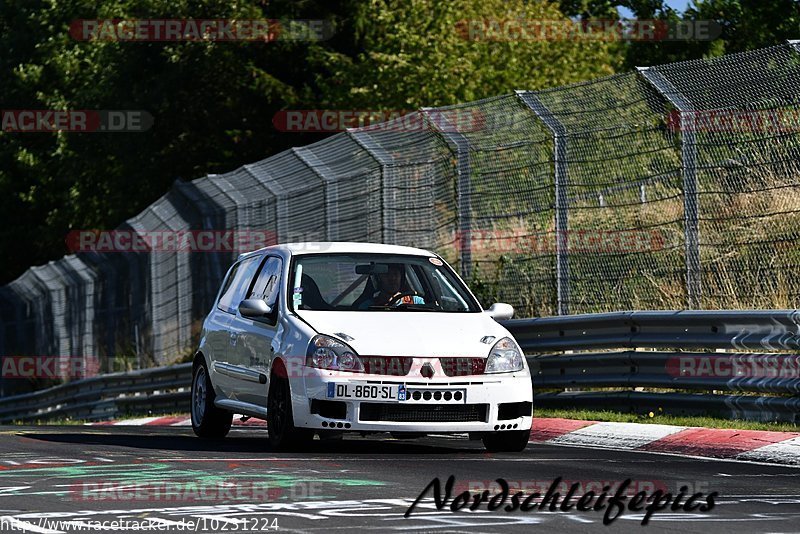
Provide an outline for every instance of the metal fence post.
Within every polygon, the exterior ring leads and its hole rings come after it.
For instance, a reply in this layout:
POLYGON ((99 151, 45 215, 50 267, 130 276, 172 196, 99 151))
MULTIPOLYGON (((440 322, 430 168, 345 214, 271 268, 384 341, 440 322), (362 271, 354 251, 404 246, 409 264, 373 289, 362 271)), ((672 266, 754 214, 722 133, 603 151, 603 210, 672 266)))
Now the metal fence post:
POLYGON ((387 207, 394 204, 390 198, 395 192, 393 160, 390 154, 365 132, 353 129, 347 130, 347 134, 379 164, 381 169, 381 192, 382 242, 386 244, 397 244, 396 231, 395 213, 387 207))
POLYGON ((570 293, 569 255, 568 244, 568 225, 569 205, 567 192, 568 184, 567 139, 567 132, 564 126, 547 108, 532 91, 516 91, 517 96, 528 108, 532 110, 552 133, 554 142, 554 177, 555 201, 556 256, 557 311, 559 315, 569 315, 570 293))
POLYGON ((256 179, 271 194, 275 197, 276 207, 276 240, 279 244, 289 239, 287 223, 289 214, 289 207, 288 196, 283 186, 264 169, 259 167, 255 169, 253 164, 243 166, 244 170, 256 179))
POLYGON ((697 151, 695 129, 695 113, 689 100, 668 80, 658 71, 649 67, 636 67, 640 74, 676 108, 680 115, 681 153, 684 196, 684 219, 687 303, 688 309, 699 309, 702 289, 701 282, 701 268, 699 246, 699 208, 697 174, 697 151))
POLYGON ((456 156, 457 164, 457 209, 458 233, 457 237, 459 250, 460 272, 461 277, 467 281, 471 278, 472 268, 471 239, 472 226, 471 213, 471 184, 470 145, 466 136, 459 132, 448 118, 446 113, 439 113, 434 120, 431 120, 431 112, 438 111, 434 108, 422 108, 422 113, 431 129, 443 137, 456 156))
POLYGON ((329 241, 339 241, 338 192, 339 183, 337 179, 332 177, 333 174, 323 162, 319 160, 317 156, 306 147, 291 149, 300 160, 304 164, 323 181, 325 196, 326 230, 326 236, 329 241))

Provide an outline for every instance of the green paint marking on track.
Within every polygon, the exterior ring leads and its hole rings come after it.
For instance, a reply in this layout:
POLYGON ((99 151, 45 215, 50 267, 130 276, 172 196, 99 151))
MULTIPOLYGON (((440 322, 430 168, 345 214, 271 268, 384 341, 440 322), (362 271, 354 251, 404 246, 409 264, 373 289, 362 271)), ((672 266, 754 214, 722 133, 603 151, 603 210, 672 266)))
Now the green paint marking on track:
POLYGON ((55 467, 47 467, 0 470, 0 479, 9 478, 21 478, 34 476, 38 478, 85 479, 101 479, 105 481, 127 483, 147 481, 174 481, 180 479, 186 479, 210 484, 237 479, 261 480, 273 482, 280 487, 292 487, 300 483, 317 482, 342 486, 382 486, 386 483, 377 480, 350 478, 320 478, 315 474, 304 475, 276 472, 270 473, 258 472, 254 473, 233 471, 225 473, 211 472, 193 469, 176 469, 167 463, 154 463, 85 465, 79 464, 55 467))

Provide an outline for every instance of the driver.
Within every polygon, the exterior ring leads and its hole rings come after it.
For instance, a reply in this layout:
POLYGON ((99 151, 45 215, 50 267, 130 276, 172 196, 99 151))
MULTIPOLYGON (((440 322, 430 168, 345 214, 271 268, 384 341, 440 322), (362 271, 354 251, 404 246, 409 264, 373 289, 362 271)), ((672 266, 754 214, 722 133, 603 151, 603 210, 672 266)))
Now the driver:
POLYGON ((386 273, 382 273, 376 274, 378 289, 374 294, 359 305, 359 309, 367 309, 371 306, 382 306, 393 305, 398 306, 402 304, 425 304, 425 300, 421 296, 415 295, 410 295, 401 291, 402 283, 404 276, 404 266, 401 264, 393 263, 388 265, 388 269, 386 273))

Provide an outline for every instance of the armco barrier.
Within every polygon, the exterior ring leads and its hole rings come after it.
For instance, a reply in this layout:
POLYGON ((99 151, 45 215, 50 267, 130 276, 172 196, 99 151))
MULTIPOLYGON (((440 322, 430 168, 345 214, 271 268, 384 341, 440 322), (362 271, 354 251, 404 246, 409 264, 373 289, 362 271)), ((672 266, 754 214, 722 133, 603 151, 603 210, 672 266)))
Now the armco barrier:
POLYGON ((0 399, 0 423, 42 421, 61 419, 101 420, 114 418, 124 414, 187 412, 190 400, 191 364, 184 364, 123 373, 114 373, 76 381, 31 393, 0 399))
POLYGON ((513 334, 527 355, 532 374, 536 407, 594 409, 642 413, 707 414, 750 420, 799 422, 800 415, 800 310, 752 310, 748 311, 641 311, 512 320, 503 323, 513 334), (686 391, 650 392, 636 390, 650 388, 686 391), (572 390, 567 392, 541 391, 565 388, 572 390), (773 396, 758 396, 753 393, 769 393, 773 396), (596 391, 614 387, 616 391, 596 391), (587 388, 595 391, 574 391, 587 388))
MULTIPOLYGON (((535 396, 535 407, 570 407, 659 413, 716 414, 733 418, 797 422, 800 408, 800 310, 750 311, 641 311, 511 320, 501 322, 510 330, 528 356, 535 396), (670 391, 640 391, 643 387, 670 391), (588 391, 573 391, 580 388, 592 388, 588 391)), ((102 420, 125 414, 187 412, 190 398, 191 363, 127 373, 116 373, 73 382, 33 393, 0 399, 0 423, 64 418, 102 420)))

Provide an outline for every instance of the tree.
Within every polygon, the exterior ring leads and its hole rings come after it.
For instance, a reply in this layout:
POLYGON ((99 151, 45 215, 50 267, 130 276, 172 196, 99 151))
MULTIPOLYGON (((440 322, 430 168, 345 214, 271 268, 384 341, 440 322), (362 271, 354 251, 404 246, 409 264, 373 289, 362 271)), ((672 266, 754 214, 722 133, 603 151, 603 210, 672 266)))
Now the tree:
POLYGON ((65 236, 73 229, 114 228, 165 193, 175 179, 193 179, 209 173, 224 172, 287 148, 319 139, 319 135, 276 132, 271 121, 279 109, 333 108, 404 109, 468 101, 509 91, 550 86, 611 74, 616 60, 607 44, 564 42, 513 42, 469 41, 459 34, 458 22, 491 17, 502 19, 515 17, 564 19, 556 5, 545 2, 458 0, 452 3, 429 0, 287 0, 231 2, 224 0, 6 0, 0 4, 0 89, 4 109, 81 110, 144 110, 155 118, 153 126, 145 133, 0 133, 0 281, 5 284, 27 268, 66 254, 65 236), (77 19, 152 18, 325 19, 337 29, 331 39, 316 42, 151 42, 77 41, 69 35, 70 23, 77 19))
POLYGON ((712 57, 780 44, 787 40, 800 38, 800 0, 777 0, 766 2, 759 0, 695 0, 683 14, 672 9, 662 0, 561 0, 560 5, 563 12, 569 16, 586 19, 609 18, 619 18, 618 8, 623 7, 633 12, 635 18, 644 20, 655 19, 671 24, 712 21, 719 33, 711 40, 640 41, 628 42, 624 47, 625 67, 645 66, 708 57, 712 57))
POLYGON ((368 0, 355 5, 355 34, 360 51, 353 57, 333 51, 318 50, 319 54, 312 57, 324 104, 373 109, 406 109, 459 103, 511 92, 516 89, 537 89, 589 79, 614 73, 617 63, 611 43, 564 40, 550 41, 532 39, 504 40, 505 24, 516 19, 527 21, 567 21, 555 3, 543 2, 488 0, 456 0, 448 3, 431 0, 368 0))

